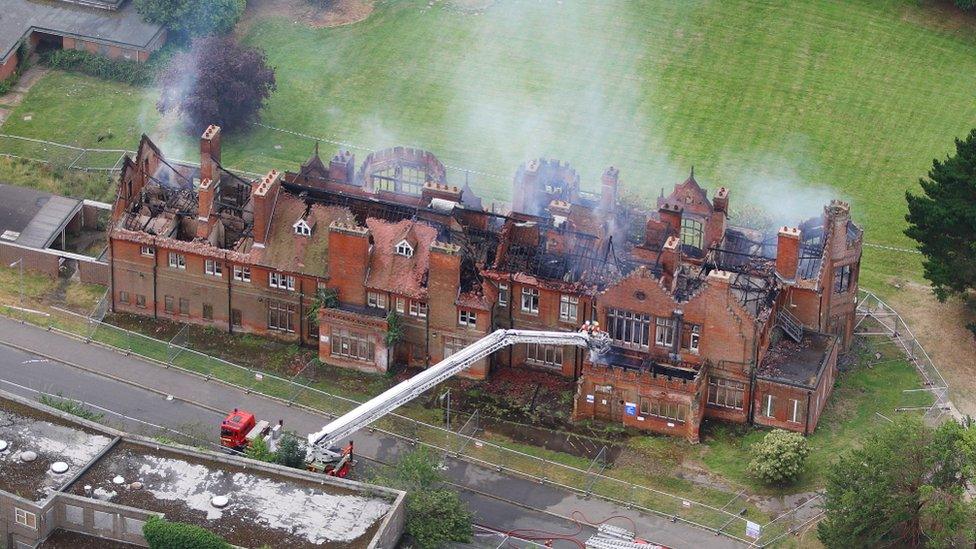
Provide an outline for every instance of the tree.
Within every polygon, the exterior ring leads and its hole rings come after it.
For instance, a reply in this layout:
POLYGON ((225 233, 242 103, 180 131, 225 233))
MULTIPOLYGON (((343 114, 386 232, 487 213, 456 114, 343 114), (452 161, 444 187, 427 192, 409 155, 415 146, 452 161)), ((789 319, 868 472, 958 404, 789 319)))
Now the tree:
POLYGON ((972 10, 976 9, 976 0, 954 0, 955 5, 960 8, 964 10, 972 10))
POLYGON ((189 50, 175 55, 160 79, 164 84, 157 106, 160 113, 176 112, 183 118, 189 132, 195 135, 211 124, 219 125, 226 131, 233 131, 256 121, 265 102, 276 89, 275 70, 268 66, 264 53, 258 49, 241 46, 231 37, 208 37, 195 40, 189 50))
POLYGON ((974 535, 974 503, 965 497, 966 485, 974 479, 974 456, 972 442, 976 437, 974 429, 949 421, 933 430, 914 417, 903 417, 869 437, 862 447, 845 453, 828 471, 824 506, 825 518, 818 526, 818 537, 828 547, 862 547, 867 546, 948 547, 964 535, 971 540, 974 535))
POLYGON ((305 464, 306 450, 304 440, 294 433, 288 432, 284 433, 278 446, 278 450, 275 456, 274 461, 279 464, 294 468, 304 468, 305 464))
POLYGON ((392 371, 390 368, 394 354, 395 345, 403 338, 403 329, 402 318, 397 311, 391 309, 386 317, 387 325, 387 330, 385 336, 385 341, 387 348, 387 374, 392 375, 392 371))
POLYGON ((259 461, 266 462, 273 462, 275 459, 275 454, 271 452, 264 438, 259 436, 254 439, 244 450, 245 457, 259 461))
POLYGON ((157 516, 153 516, 148 519, 143 527, 143 535, 149 545, 150 549, 230 549, 232 546, 220 537, 198 526, 176 522, 171 522, 157 516))
POLYGON ((438 468, 438 463, 426 448, 419 448, 401 457, 389 475, 379 477, 375 480, 379 484, 407 491, 406 508, 406 530, 418 546, 425 549, 443 546, 450 542, 466 543, 472 538, 471 514, 455 492, 443 487, 443 477, 438 468))
POLYGON ((750 472, 766 484, 782 485, 792 483, 804 469, 805 460, 809 452, 807 440, 803 435, 799 433, 776 429, 767 434, 762 441, 752 446, 752 459, 749 465, 750 472))
POLYGON ((162 25, 180 38, 216 34, 224 34, 232 30, 243 13, 246 5, 246 0, 135 0, 134 4, 138 13, 148 22, 162 25))
POLYGON ((307 316, 312 322, 318 322, 318 314, 321 309, 336 308, 339 306, 338 291, 333 288, 318 288, 312 301, 308 311, 307 316))
POLYGON ((934 160, 927 179, 919 179, 924 195, 916 195, 906 191, 909 212, 906 216, 909 226, 904 233, 919 243, 919 249, 925 257, 923 264, 925 277, 932 283, 935 295, 943 303, 950 295, 961 295, 976 287, 976 128, 963 140, 955 139, 956 154, 948 156, 945 161, 934 160))

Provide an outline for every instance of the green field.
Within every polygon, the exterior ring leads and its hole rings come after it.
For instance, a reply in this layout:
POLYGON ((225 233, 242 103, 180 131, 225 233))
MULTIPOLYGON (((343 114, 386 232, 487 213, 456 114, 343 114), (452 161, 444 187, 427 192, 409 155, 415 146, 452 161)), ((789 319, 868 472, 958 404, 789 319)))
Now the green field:
MULTIPOLYGON (((262 116, 266 124, 353 145, 361 160, 365 149, 406 143, 432 149, 446 164, 476 170, 471 184, 489 198, 507 199, 512 175, 521 160, 542 155, 570 161, 593 190, 603 167, 617 165, 627 190, 648 198, 684 177, 693 164, 700 182, 707 187, 730 186, 734 205, 753 201, 790 219, 817 213, 830 196, 852 200, 855 218, 866 226, 870 243, 911 246, 903 235, 904 191, 916 187, 918 177, 976 123, 976 21, 915 0, 706 1, 634 0, 501 0, 482 12, 466 13, 443 1, 381 1, 368 20, 344 27, 313 29, 289 19, 262 19, 247 25, 244 41, 264 48, 277 69, 279 88, 262 116)), ((153 109, 156 94, 55 72, 40 82, 2 128, 3 132, 91 146, 134 148, 140 131, 156 135, 176 157, 194 158, 195 141, 161 125, 153 109)), ((308 139, 257 127, 249 135, 225 137, 224 164, 244 169, 293 168, 313 147, 308 139)), ((865 285, 877 286, 889 273, 917 277, 919 261, 913 256, 868 250, 862 275, 865 285)), ((456 182, 464 181, 460 171, 451 170, 456 182)))

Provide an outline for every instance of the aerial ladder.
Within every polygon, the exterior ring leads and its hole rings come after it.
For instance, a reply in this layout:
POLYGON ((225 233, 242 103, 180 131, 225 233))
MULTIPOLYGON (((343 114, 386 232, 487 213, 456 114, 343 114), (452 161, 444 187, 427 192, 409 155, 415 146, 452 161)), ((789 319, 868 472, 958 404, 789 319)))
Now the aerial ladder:
POLYGON ((609 335, 599 330, 599 324, 586 322, 578 332, 538 331, 510 329, 499 329, 446 358, 413 377, 398 384, 330 422, 319 431, 308 435, 307 460, 310 469, 344 477, 352 462, 352 442, 343 450, 333 447, 357 431, 365 427, 444 381, 465 370, 479 360, 510 345, 529 344, 572 346, 587 348, 592 356, 604 352, 609 346, 609 335))

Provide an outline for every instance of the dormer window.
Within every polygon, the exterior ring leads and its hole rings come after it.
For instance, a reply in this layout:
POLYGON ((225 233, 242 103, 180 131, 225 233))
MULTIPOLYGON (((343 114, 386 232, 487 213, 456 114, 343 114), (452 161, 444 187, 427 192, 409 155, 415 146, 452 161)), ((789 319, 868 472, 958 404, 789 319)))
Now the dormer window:
POLYGON ((293 226, 296 235, 306 236, 310 236, 312 231, 311 228, 305 219, 299 219, 293 226))
POLYGON ((404 239, 399 242, 396 246, 395 250, 396 254, 406 257, 412 257, 414 250, 408 241, 404 239))

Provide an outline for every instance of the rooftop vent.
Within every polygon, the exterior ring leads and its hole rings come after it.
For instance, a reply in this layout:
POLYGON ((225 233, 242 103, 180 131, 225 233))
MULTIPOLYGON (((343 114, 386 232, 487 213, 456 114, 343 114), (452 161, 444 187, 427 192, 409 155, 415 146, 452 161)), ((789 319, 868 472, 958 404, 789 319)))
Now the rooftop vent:
POLYGON ((34 462, 37 458, 37 453, 33 451, 28 450, 20 453, 19 457, 21 461, 26 462, 34 462))
POLYGON ((0 440, 0 452, 4 452, 8 449, 9 445, 5 440, 0 440))
POLYGON ((50 468, 53 473, 58 474, 63 474, 67 472, 69 468, 67 463, 62 461, 58 461, 51 464, 50 468))
POLYGON ((219 509, 228 506, 229 500, 227 496, 217 495, 219 496, 214 496, 211 500, 211 505, 214 507, 219 509))
POLYGON ((113 478, 112 482, 117 485, 121 485, 125 483, 125 478, 120 475, 118 475, 113 478))

